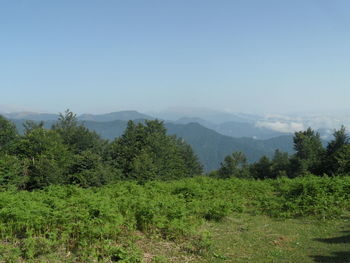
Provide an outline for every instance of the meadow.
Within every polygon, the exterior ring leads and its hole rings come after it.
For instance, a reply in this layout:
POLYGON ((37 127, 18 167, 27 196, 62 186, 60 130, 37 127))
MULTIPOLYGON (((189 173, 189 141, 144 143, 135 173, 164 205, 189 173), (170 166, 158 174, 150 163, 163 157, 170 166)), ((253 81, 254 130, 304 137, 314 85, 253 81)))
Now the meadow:
POLYGON ((342 234, 338 231, 349 231, 350 191, 350 176, 323 177, 308 175, 292 179, 286 178, 262 180, 238 179, 215 179, 204 176, 163 182, 157 181, 150 181, 144 184, 128 181, 122 181, 108 186, 85 188, 73 185, 53 186, 31 191, 21 191, 10 189, 0 192, 0 262, 177 262, 296 262, 298 258, 306 258, 303 262, 341 262, 349 256, 349 238, 343 233, 344 238, 338 243, 338 247, 328 247, 326 242, 315 242, 317 238, 327 240, 342 234), (337 252, 342 253, 333 261, 331 254, 337 252), (320 252, 329 253, 322 258, 320 252))

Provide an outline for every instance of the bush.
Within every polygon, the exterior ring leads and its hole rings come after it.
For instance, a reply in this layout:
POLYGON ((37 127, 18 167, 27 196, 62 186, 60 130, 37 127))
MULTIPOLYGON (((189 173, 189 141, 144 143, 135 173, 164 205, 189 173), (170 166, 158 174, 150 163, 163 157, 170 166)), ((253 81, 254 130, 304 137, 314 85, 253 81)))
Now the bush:
POLYGON ((322 177, 314 176, 310 174, 304 177, 300 177, 293 179, 282 178, 275 181, 268 182, 274 186, 276 193, 270 200, 266 200, 264 211, 274 216, 283 217, 308 216, 315 216, 319 218, 331 218, 341 216, 345 211, 350 209, 350 177, 330 177, 326 176, 322 177))

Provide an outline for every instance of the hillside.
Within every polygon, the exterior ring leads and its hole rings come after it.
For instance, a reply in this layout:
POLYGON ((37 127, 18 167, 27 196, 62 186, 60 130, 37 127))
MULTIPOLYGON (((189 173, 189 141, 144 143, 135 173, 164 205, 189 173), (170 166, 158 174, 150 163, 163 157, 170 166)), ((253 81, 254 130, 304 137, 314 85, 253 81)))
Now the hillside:
POLYGON ((249 137, 257 139, 268 139, 279 136, 287 135, 287 133, 278 132, 271 129, 266 128, 262 127, 258 127, 254 122, 232 121, 228 121, 217 124, 210 122, 200 118, 190 118, 182 117, 173 123, 182 124, 197 123, 205 127, 213 130, 221 134, 237 138, 242 137, 249 137))
POLYGON ((191 145, 201 161, 204 165, 207 171, 213 170, 218 168, 220 163, 226 155, 236 151, 241 151, 245 153, 249 162, 257 161, 262 155, 272 156, 275 150, 278 149, 289 153, 293 152, 293 140, 291 135, 287 135, 281 136, 267 140, 257 140, 250 138, 235 138, 223 135, 220 134, 210 129, 204 127, 197 123, 191 123, 183 125, 168 123, 166 125, 169 134, 173 134, 183 138, 187 142, 191 145))

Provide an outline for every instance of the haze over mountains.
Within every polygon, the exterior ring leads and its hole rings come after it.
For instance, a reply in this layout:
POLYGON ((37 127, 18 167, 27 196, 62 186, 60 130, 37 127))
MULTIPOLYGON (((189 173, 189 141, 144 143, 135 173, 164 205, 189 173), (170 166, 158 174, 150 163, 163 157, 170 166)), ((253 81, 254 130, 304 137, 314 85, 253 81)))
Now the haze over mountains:
MULTIPOLYGON (((276 149, 290 153, 293 153, 293 129, 285 129, 287 125, 297 130, 304 129, 303 125, 296 124, 292 122, 282 122, 280 117, 270 118, 268 119, 264 117, 244 114, 236 114, 214 111, 204 111, 192 112, 201 117, 190 117, 188 113, 184 112, 173 112, 162 112, 153 116, 135 111, 120 111, 106 114, 83 114, 78 116, 78 119, 88 128, 95 131, 104 138, 111 140, 122 135, 126 127, 128 120, 143 121, 146 119, 163 119, 169 134, 183 138, 186 142, 190 144, 204 166, 206 171, 217 169, 220 163, 226 155, 236 151, 240 151, 244 152, 250 162, 257 161, 261 156, 266 155, 271 157, 276 149), (280 125, 279 129, 273 129, 273 126, 269 127, 268 123, 272 123, 280 125)), ((48 128, 52 126, 58 118, 57 114, 24 112, 2 114, 12 120, 16 125, 19 132, 23 132, 23 124, 25 120, 44 121, 44 125, 48 128)), ((320 129, 322 136, 327 137, 331 133, 329 128, 320 129)))
MULTIPOLYGON (((159 119, 169 122, 179 124, 184 124, 197 123, 204 127, 211 129, 223 135, 234 137, 250 137, 256 139, 267 139, 282 135, 291 134, 291 132, 281 132, 267 127, 259 126, 259 121, 263 119, 262 117, 254 115, 240 114, 234 114, 225 112, 204 110, 199 110, 191 112, 182 111, 168 111, 153 114, 153 115, 141 113, 137 111, 121 111, 104 114, 82 114, 77 116, 79 120, 83 121, 102 122, 109 122, 117 120, 122 120, 126 121, 130 120, 159 119)), ((15 120, 53 121, 58 119, 58 114, 27 112, 16 112, 14 113, 3 113, 3 115, 10 119, 15 120)))

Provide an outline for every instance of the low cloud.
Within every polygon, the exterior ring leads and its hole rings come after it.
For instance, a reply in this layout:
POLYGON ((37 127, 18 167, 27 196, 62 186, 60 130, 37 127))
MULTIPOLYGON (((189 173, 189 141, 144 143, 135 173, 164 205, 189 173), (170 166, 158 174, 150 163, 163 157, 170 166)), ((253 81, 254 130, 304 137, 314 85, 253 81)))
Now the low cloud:
POLYGON ((262 127, 281 132, 290 133, 307 129, 309 127, 315 130, 321 129, 322 136, 329 137, 329 135, 333 133, 335 129, 339 129, 343 124, 350 131, 350 114, 325 114, 311 114, 300 116, 283 115, 279 115, 275 114, 265 115, 263 119, 259 120, 256 124, 257 127, 262 127))
POLYGON ((257 127, 261 127, 270 129, 275 131, 287 133, 292 133, 296 131, 304 130, 305 128, 303 123, 295 122, 290 122, 272 121, 258 121, 256 124, 257 127))

